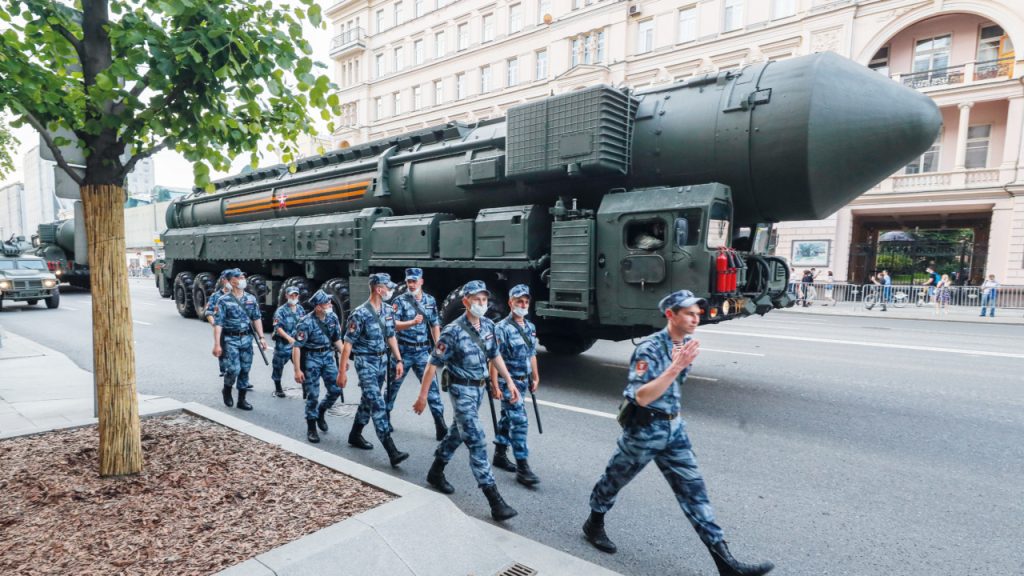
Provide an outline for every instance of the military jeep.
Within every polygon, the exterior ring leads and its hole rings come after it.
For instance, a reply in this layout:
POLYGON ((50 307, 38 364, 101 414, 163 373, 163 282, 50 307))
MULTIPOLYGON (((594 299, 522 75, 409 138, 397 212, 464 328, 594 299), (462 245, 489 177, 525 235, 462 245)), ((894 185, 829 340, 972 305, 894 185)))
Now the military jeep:
MULTIPOLYGON (((57 277, 49 270, 44 259, 38 257, 19 254, 20 250, 0 250, 0 309, 6 301, 23 301, 33 306, 43 299, 48 309, 54 309, 59 306, 60 296, 57 277)), ((10 244, 5 244, 3 248, 9 248, 10 244)))

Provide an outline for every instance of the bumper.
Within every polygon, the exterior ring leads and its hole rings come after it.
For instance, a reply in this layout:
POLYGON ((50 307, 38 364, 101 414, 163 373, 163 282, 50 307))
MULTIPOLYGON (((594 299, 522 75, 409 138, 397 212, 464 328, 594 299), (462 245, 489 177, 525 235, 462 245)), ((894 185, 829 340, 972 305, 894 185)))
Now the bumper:
POLYGON ((7 301, 20 301, 44 299, 50 297, 58 289, 52 288, 50 289, 44 289, 0 290, 0 298, 7 301))

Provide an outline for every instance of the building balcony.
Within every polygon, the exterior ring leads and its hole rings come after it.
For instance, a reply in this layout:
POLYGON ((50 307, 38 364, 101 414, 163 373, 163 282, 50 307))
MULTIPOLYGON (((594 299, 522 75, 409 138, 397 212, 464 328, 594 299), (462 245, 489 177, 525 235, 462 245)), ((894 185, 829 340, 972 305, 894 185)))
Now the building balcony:
POLYGON ((338 35, 332 38, 329 51, 330 56, 336 58, 358 51, 363 51, 366 47, 366 34, 364 29, 360 28, 354 28, 345 31, 338 35))
POLYGON ((1005 80, 1013 77, 1015 58, 1010 56, 995 60, 969 62, 962 64, 938 69, 902 74, 894 74, 890 77, 908 87, 926 92, 959 85, 972 84, 977 82, 1005 80))
POLYGON ((1012 180, 1014 175, 1014 169, 982 168, 980 169, 969 169, 941 172, 929 172, 913 174, 897 174, 890 177, 880 183, 866 193, 870 195, 883 194, 898 194, 912 192, 922 192, 988 188, 1001 185, 1012 180))

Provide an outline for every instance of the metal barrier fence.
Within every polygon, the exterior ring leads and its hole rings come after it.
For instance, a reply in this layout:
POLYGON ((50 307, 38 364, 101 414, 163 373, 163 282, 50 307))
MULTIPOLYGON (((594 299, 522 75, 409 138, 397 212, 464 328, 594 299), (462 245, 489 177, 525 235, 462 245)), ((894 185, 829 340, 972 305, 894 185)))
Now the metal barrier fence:
MULTIPOLYGON (((796 296, 798 306, 806 303, 810 305, 857 305, 872 306, 884 300, 888 306, 900 307, 909 306, 934 306, 940 295, 934 287, 918 285, 892 285, 887 287, 872 284, 828 283, 819 282, 810 284, 792 283, 790 289, 796 296)), ((1024 286, 1015 285, 997 287, 994 296, 983 295, 984 289, 980 286, 951 286, 947 288, 949 295, 947 306, 979 308, 983 305, 1009 309, 1024 308, 1024 286)))

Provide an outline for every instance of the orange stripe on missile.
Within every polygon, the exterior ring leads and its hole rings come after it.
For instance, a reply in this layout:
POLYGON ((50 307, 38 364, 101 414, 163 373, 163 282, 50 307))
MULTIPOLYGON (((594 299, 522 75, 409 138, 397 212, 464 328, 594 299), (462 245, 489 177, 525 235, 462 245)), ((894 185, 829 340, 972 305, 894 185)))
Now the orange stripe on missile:
MULTIPOLYGON (((287 200, 303 198, 315 195, 345 190, 349 190, 360 188, 364 190, 369 185, 368 181, 354 183, 328 188, 298 192, 286 195, 287 200)), ((231 202, 226 209, 226 213, 256 206, 263 208, 279 204, 278 198, 274 196, 270 197, 239 202, 231 202)))
MULTIPOLYGON (((326 201, 339 200, 351 200, 363 196, 366 188, 337 194, 331 194, 324 196, 314 196, 293 200, 290 196, 286 202, 286 207, 289 207, 326 201)), ((274 210, 278 203, 273 203, 265 206, 254 206, 246 208, 237 209, 224 213, 228 216, 241 215, 243 214, 274 210)))

